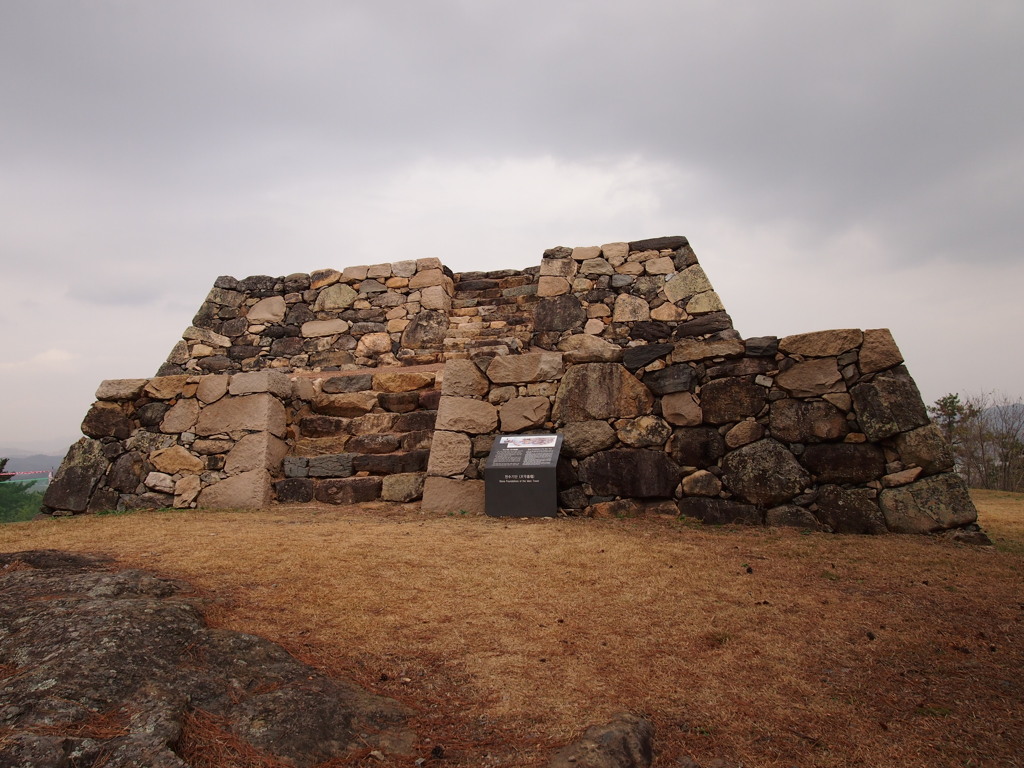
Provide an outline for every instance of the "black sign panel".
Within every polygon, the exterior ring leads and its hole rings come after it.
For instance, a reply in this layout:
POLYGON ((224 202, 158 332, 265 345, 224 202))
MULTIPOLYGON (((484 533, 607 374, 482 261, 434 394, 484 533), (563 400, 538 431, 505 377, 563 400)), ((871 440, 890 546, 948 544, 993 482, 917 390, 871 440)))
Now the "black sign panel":
POLYGON ((495 439, 485 467, 485 510, 487 515, 502 517, 544 517, 557 515, 557 494, 556 467, 563 438, 561 434, 534 435, 499 435, 495 439))

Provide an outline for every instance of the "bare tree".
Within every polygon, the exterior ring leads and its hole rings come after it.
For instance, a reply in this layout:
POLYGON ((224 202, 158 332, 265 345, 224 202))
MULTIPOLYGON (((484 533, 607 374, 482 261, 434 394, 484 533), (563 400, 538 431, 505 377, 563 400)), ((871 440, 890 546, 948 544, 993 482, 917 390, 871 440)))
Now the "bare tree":
POLYGON ((957 469, 970 487, 1014 491, 1024 490, 1024 404, 1015 401, 1005 395, 991 392, 969 395, 962 399, 958 394, 949 394, 937 400, 928 410, 933 420, 948 439, 954 451, 957 469))

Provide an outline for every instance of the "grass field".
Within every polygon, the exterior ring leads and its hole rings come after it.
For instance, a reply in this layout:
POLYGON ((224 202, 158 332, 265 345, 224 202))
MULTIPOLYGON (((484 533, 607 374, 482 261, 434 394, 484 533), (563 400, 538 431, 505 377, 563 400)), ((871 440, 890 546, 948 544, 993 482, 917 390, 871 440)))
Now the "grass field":
POLYGON ((387 764, 408 765, 440 744, 448 766, 539 766, 561 745, 622 709, 645 713, 656 724, 656 766, 674 766, 682 757, 764 768, 788 766, 1023 766, 1024 743, 1024 495, 977 491, 974 496, 994 549, 917 536, 839 536, 790 530, 692 526, 668 519, 592 520, 514 520, 421 514, 415 505, 225 512, 154 512, 18 523, 0 527, 0 550, 52 548, 108 554, 129 565, 188 580, 216 600, 207 617, 212 624, 266 636, 318 667, 408 704, 421 740, 417 755, 387 764))

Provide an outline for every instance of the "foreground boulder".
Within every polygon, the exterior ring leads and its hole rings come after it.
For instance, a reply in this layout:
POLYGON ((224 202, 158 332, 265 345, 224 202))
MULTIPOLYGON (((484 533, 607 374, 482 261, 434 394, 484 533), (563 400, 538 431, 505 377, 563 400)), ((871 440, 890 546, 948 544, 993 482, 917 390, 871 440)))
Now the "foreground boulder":
POLYGON ((278 646, 255 636, 206 627, 187 585, 137 570, 113 571, 110 563, 94 557, 51 551, 0 554, 0 765, 45 768, 102 764, 108 768, 146 765, 152 768, 188 768, 186 743, 195 741, 196 723, 211 724, 243 749, 300 767, 349 756, 356 749, 408 755, 414 736, 405 726, 406 713, 398 703, 324 675, 300 663, 278 646))

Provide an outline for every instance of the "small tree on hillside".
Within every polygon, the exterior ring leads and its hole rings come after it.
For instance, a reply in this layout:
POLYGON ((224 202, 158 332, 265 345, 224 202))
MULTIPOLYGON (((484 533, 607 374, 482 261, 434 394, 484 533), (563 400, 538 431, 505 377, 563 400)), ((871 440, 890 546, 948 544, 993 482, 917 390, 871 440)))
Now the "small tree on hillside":
POLYGON ((1008 396, 989 393, 968 396, 962 400, 956 393, 943 396, 928 408, 930 416, 949 441, 954 453, 957 469, 970 487, 1016 491, 1024 489, 1024 404, 1012 401, 1008 396))
POLYGON ((13 477, 13 474, 4 474, 4 470, 9 459, 7 458, 0 458, 0 482, 6 481, 13 477))

